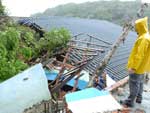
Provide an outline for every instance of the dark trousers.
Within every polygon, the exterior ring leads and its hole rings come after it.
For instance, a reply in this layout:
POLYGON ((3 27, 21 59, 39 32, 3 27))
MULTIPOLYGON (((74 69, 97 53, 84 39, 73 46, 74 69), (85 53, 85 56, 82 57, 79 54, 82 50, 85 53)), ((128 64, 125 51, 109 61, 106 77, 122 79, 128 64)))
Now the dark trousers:
POLYGON ((135 74, 130 74, 129 77, 129 86, 130 92, 129 99, 132 105, 133 103, 134 105, 134 99, 135 101, 136 97, 142 99, 143 87, 144 78, 144 74, 137 74, 133 73, 135 74))

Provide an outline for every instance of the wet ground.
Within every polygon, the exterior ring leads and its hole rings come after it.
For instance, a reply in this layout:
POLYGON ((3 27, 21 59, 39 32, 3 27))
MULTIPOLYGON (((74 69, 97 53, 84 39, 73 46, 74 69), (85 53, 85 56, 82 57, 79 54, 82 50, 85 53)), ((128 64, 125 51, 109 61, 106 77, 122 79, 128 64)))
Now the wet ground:
MULTIPOLYGON (((144 87, 143 98, 142 104, 137 104, 136 102, 134 108, 132 108, 132 112, 130 113, 138 113, 134 111, 138 110, 137 109, 145 111, 145 112, 142 113, 146 113, 150 113, 150 80, 146 83, 144 83, 144 87)), ((117 95, 116 93, 115 97, 119 102, 119 100, 123 100, 127 98, 129 94, 129 88, 128 84, 124 86, 119 93, 117 91, 117 95)), ((143 112, 139 112, 141 113, 143 112)))

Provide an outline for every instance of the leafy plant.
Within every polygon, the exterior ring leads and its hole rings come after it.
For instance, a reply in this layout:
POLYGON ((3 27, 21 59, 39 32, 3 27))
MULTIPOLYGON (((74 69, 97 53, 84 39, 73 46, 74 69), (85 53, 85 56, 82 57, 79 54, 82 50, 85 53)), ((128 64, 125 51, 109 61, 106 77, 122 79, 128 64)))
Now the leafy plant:
POLYGON ((54 29, 49 32, 45 33, 44 37, 39 40, 39 48, 40 52, 45 51, 47 51, 49 54, 50 55, 56 51, 57 50, 63 47, 66 47, 67 43, 71 37, 71 36, 68 30, 64 29, 65 28, 62 28, 58 29, 54 29))
POLYGON ((32 55, 32 49, 29 47, 24 47, 20 49, 20 53, 22 56, 25 61, 26 59, 26 61, 31 59, 32 55))
POLYGON ((39 58, 46 54, 47 59, 48 58, 52 56, 52 54, 56 51, 56 47, 57 48, 65 47, 67 43, 70 38, 70 34, 67 30, 63 28, 59 29, 53 29, 52 31, 45 33, 44 37, 40 38, 40 40, 37 39, 39 39, 34 31, 28 28, 20 26, 14 24, 10 25, 9 23, 9 27, 7 26, 5 26, 5 30, 4 31, 0 31, 0 81, 6 80, 11 77, 24 70, 28 67, 29 67, 29 64, 30 60, 34 58, 34 59, 39 58))

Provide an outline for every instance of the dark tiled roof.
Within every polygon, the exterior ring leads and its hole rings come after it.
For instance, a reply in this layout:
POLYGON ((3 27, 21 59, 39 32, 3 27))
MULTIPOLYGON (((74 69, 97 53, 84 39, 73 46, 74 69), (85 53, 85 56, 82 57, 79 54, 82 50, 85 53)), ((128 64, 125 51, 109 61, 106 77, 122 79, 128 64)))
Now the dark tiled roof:
MULTIPOLYGON (((112 43, 114 43, 122 32, 122 27, 120 26, 104 20, 96 20, 84 19, 69 17, 59 17, 51 16, 49 17, 31 18, 30 18, 32 22, 33 22, 40 26, 46 30, 48 30, 48 31, 54 28, 59 28, 63 27, 66 28, 74 35, 81 33, 89 34, 94 36, 98 38, 106 41, 112 43)), ((116 52, 111 59, 111 60, 105 70, 107 70, 107 72, 113 79, 117 81, 127 76, 126 65, 129 54, 137 35, 136 34, 135 32, 130 32, 125 43, 120 45, 116 52)), ((87 66, 87 70, 89 70, 92 74, 92 68, 95 68, 104 56, 106 54, 101 54, 103 55, 98 55, 93 62, 93 64, 95 64, 95 67, 93 67, 94 65, 88 67, 87 66)), ((100 42, 95 42, 98 43, 100 42)))

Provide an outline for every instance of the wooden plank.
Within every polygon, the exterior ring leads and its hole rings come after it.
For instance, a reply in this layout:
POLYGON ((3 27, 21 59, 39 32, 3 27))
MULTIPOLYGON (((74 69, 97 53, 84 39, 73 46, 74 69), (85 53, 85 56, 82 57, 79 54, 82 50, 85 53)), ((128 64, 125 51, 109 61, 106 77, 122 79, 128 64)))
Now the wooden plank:
POLYGON ((125 77, 125 78, 117 82, 113 85, 110 87, 106 87, 105 90, 112 91, 116 89, 121 86, 122 86, 128 82, 129 78, 130 77, 125 77))
POLYGON ((91 35, 87 34, 87 36, 91 37, 97 40, 105 43, 109 45, 113 45, 112 44, 103 40, 99 38, 97 38, 91 35))
POLYGON ((75 49, 81 50, 86 51, 84 50, 90 51, 94 51, 92 52, 97 51, 104 52, 104 49, 100 48, 93 48, 85 47, 81 47, 77 46, 79 47, 75 46, 71 46, 75 49))
POLYGON ((82 43, 89 45, 93 45, 106 48, 109 48, 111 46, 102 45, 90 42, 86 41, 78 40, 69 40, 72 42, 80 43, 84 44, 82 43))

